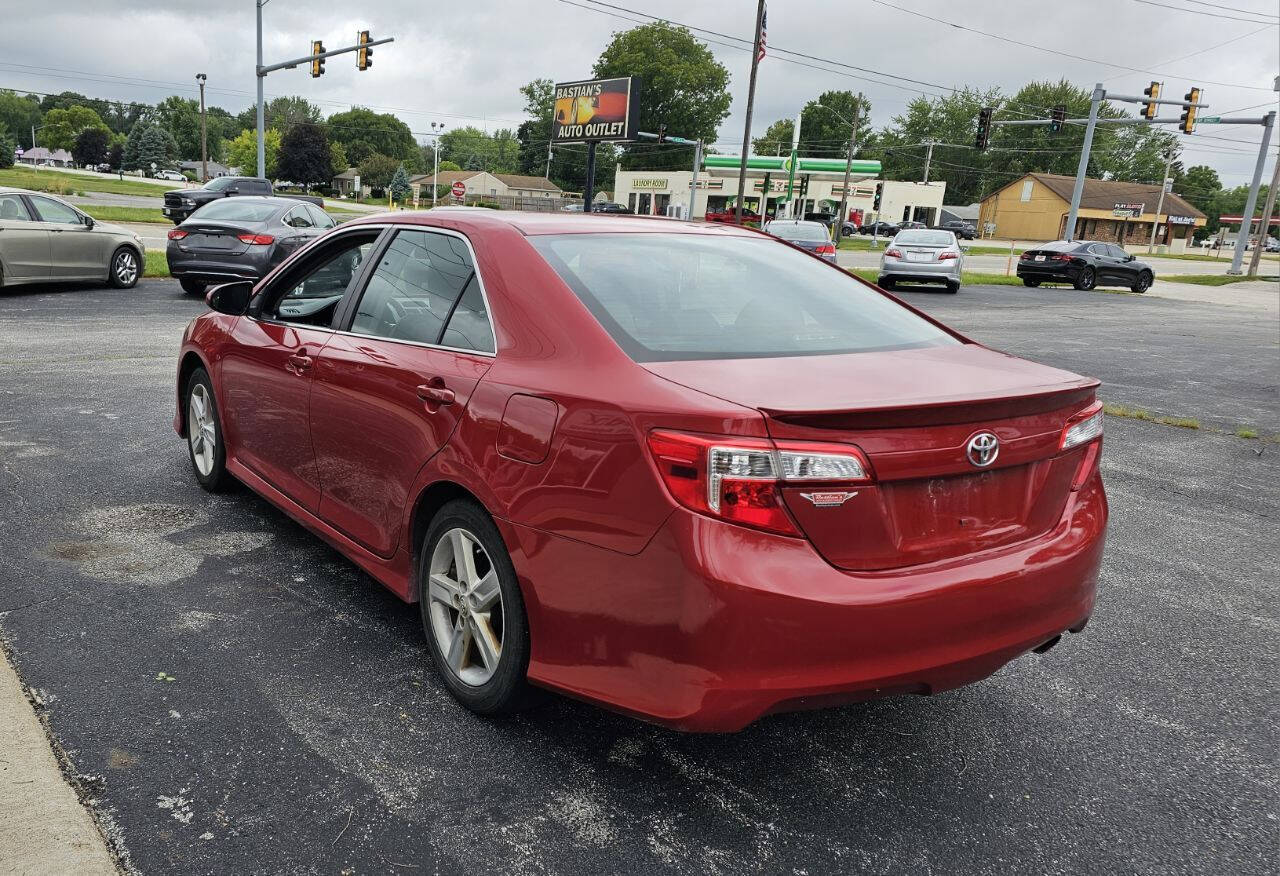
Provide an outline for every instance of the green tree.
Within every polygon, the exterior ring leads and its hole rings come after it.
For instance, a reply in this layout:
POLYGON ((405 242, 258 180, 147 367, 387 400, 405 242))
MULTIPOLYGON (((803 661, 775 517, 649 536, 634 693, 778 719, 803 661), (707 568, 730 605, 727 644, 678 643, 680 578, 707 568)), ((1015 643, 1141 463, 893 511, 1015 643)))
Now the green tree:
POLYGON ((383 190, 387 188, 401 163, 395 158, 378 153, 374 153, 358 164, 358 170, 361 177, 362 184, 368 186, 375 191, 383 190))
MULTIPOLYGON (((226 163, 231 167, 238 168, 243 175, 252 176, 257 175, 257 145, 256 132, 252 130, 245 130, 225 146, 226 163)), ((278 161, 282 138, 279 132, 269 128, 264 133, 265 172, 268 179, 276 178, 278 161)))
POLYGON ((396 169, 389 184, 388 189, 392 197, 397 201, 403 201, 411 191, 409 175, 404 164, 402 162, 396 169))
POLYGON ((43 122, 45 126, 39 137, 41 145, 51 150, 62 149, 69 150, 73 147, 77 134, 88 128, 99 128, 109 133, 109 129, 95 111, 85 106, 75 105, 66 108, 55 108, 48 111, 43 122))
POLYGON ((349 159, 358 163, 369 157, 370 153, 377 152, 400 161, 413 161, 417 159, 418 146, 408 126, 394 115, 387 113, 377 113, 364 107, 354 107, 350 110, 330 116, 326 123, 330 140, 341 143, 346 150, 349 159))
MULTIPOLYGON (((285 131, 291 125, 306 122, 317 123, 323 120, 323 113, 320 107, 300 96, 281 96, 265 102, 264 107, 265 127, 285 131)), ((238 132, 245 129, 256 130, 256 106, 250 106, 235 117, 238 132)))
MULTIPOLYGON (((807 103, 802 110, 800 154, 822 157, 844 157, 847 153, 851 130, 850 125, 842 119, 853 121, 856 108, 859 125, 859 143, 863 142, 871 129, 870 121, 871 103, 865 96, 845 90, 825 92, 807 103)), ((780 119, 769 126, 764 135, 753 140, 753 150, 759 154, 776 155, 789 155, 794 129, 794 119, 780 119)))
POLYGON ((440 160, 439 167, 440 172, 455 171, 460 171, 464 168, 454 162, 447 160, 440 160))
MULTIPOLYGON (((786 118, 777 120, 770 124, 763 135, 752 139, 753 153, 761 155, 789 155, 794 134, 794 119, 786 118)), ((801 154, 808 154, 802 146, 801 154)))
POLYGON ((90 127, 81 131, 76 137, 71 151, 73 159, 76 163, 86 167, 107 161, 111 133, 106 128, 90 127))
POLYGON ((108 150, 108 154, 106 160, 113 170, 117 170, 122 169, 125 139, 116 135, 108 150))
POLYGON ((0 122, 0 169, 12 167, 15 161, 14 154, 17 147, 17 142, 9 133, 4 123, 0 122))
POLYGON ((1214 218, 1222 213, 1219 207, 1222 197, 1222 184, 1217 172, 1211 167, 1204 165, 1195 165, 1188 169, 1175 184, 1174 189, 1179 195, 1206 214, 1214 218))
MULTIPOLYGON (((708 47, 696 39, 687 29, 659 21, 615 34, 598 59, 593 70, 596 77, 641 76, 639 123, 640 130, 654 132, 663 123, 671 135, 714 142, 719 124, 728 116, 731 99, 728 89, 729 73, 716 59, 708 47)), ((622 163, 627 167, 686 168, 692 163, 692 148, 668 146, 653 148, 627 146, 622 163)))
POLYGON ((441 137, 441 150, 442 160, 448 160, 468 169, 485 170, 494 173, 514 173, 520 170, 520 143, 515 133, 509 129, 500 129, 491 136, 473 126, 466 126, 445 132, 441 137))
POLYGON ((330 142, 329 147, 331 176, 335 176, 344 172, 351 167, 344 148, 340 143, 330 142))
MULTIPOLYGON (((173 94, 156 105, 154 116, 154 121, 168 132, 176 141, 180 155, 185 159, 198 160, 201 153, 199 103, 193 99, 186 99, 173 94)), ((220 129, 208 129, 208 140, 220 140, 220 129)))
POLYGON ((303 122, 294 125, 286 131, 280 142, 277 172, 279 178, 309 186, 315 184, 326 184, 333 178, 332 157, 328 137, 322 125, 310 122, 303 122))
POLYGON ((12 136, 18 139, 25 148, 31 148, 30 133, 32 128, 42 123, 42 114, 38 100, 31 96, 23 97, 10 90, 0 90, 0 125, 6 128, 12 136))
POLYGON ((144 175, 150 176, 154 171, 170 167, 178 157, 178 146, 168 131, 158 125, 148 125, 139 138, 136 158, 137 168, 143 171, 144 175))

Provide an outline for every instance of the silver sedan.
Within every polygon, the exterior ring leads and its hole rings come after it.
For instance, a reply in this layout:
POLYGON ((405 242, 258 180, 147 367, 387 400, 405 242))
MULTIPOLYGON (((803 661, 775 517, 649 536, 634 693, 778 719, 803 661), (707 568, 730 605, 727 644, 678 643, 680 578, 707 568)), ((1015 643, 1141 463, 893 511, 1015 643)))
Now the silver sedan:
POLYGON ((891 289, 897 281, 945 283, 948 292, 955 293, 960 289, 965 255, 952 231, 928 229, 910 229, 898 232, 882 254, 878 283, 882 288, 891 289))
POLYGON ((31 283, 70 282, 106 282, 117 288, 129 288, 137 283, 143 272, 145 250, 141 237, 125 228, 97 221, 59 198, 47 194, 0 187, 0 287, 31 283))

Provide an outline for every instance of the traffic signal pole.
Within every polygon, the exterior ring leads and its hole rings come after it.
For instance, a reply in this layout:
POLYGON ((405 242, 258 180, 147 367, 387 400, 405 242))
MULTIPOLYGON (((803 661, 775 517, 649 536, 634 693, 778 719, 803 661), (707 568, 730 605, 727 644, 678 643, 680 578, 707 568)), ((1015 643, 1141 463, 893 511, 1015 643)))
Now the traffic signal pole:
POLYGON ((1073 186, 1072 195, 1064 237, 1066 241, 1074 240, 1076 223, 1094 134, 1098 118, 1099 106, 1105 95, 1102 83, 1096 83, 1092 96, 1089 115, 1076 176, 1073 186))
MULTIPOLYGON (((1243 258, 1251 232, 1261 180, 1268 153, 1269 144, 1277 113, 1274 110, 1264 118, 1264 129, 1257 160, 1237 239, 1231 267, 1227 273, 1231 275, 1242 275, 1243 258)), ((1263 216, 1263 225, 1259 236, 1258 249, 1262 248, 1266 233, 1266 223, 1270 217, 1263 216)), ((1269 195, 1269 199, 1274 197, 1274 190, 1269 195)))
POLYGON ((257 145, 257 176, 265 179, 265 130, 263 88, 266 75, 277 70, 296 67, 333 56, 362 50, 378 45, 393 42, 395 38, 361 41, 354 45, 329 51, 315 52, 299 58, 264 66, 263 61, 262 34, 262 8, 269 0, 255 0, 256 16, 256 65, 255 70, 257 83, 256 127, 257 145))

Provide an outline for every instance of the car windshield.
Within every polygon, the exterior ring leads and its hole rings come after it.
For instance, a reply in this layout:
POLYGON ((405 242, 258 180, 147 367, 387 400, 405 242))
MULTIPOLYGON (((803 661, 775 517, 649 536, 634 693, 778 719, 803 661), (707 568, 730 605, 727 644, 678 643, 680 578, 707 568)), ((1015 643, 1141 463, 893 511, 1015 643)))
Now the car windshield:
POLYGON ((899 233, 894 240, 894 244, 925 246, 944 246, 951 245, 954 241, 953 235, 946 231, 910 230, 899 233))
POLYGON ((193 215, 194 220, 209 220, 251 222, 263 222, 281 209, 279 205, 241 198, 227 198, 213 201, 197 210, 193 215))
POLYGON ((829 239, 826 227, 818 223, 809 222, 791 223, 772 222, 767 224, 764 230, 768 233, 788 240, 817 241, 829 239))
POLYGON ((697 234, 633 233, 532 236, 528 238, 619 344, 636 361, 745 358, 861 352, 958 344, 953 336, 846 273, 769 238, 697 234))
POLYGON ((214 191, 221 191, 225 189, 234 182, 234 178, 230 177, 218 177, 207 182, 203 187, 205 190, 214 191))

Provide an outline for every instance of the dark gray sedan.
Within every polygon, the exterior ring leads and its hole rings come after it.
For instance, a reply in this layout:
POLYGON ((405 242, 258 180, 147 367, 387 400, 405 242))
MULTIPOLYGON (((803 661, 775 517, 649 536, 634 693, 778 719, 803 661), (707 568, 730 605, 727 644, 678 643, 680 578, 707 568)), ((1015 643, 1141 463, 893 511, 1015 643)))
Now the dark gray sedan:
POLYGON ((208 285, 242 279, 258 280, 297 249, 337 224, 334 220, 315 205, 284 197, 241 197, 217 200, 205 205, 168 233, 167 259, 170 272, 188 293, 201 294, 208 285))
POLYGON ((832 263, 836 263, 836 249, 826 225, 822 222, 802 220, 781 219, 768 222, 764 227, 765 232, 814 254, 832 263))

